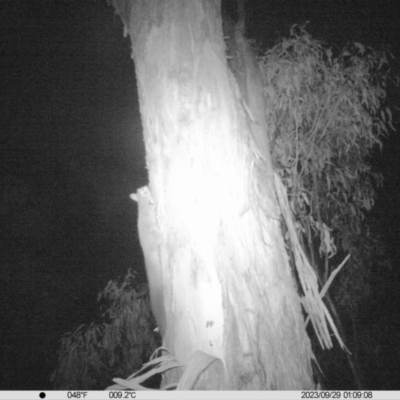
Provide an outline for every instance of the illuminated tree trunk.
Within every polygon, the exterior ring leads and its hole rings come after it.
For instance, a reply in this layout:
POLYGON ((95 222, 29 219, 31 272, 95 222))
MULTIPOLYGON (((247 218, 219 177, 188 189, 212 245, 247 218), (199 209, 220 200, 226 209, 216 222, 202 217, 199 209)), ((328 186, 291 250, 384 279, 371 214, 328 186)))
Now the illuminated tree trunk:
MULTIPOLYGON (((240 94, 242 88, 228 68, 223 37, 219 1, 149 0, 134 1, 112 0, 131 38, 144 134, 150 191, 160 244, 153 255, 160 262, 158 280, 161 286, 166 321, 163 331, 164 344, 180 362, 194 366, 200 360, 193 355, 208 354, 216 359, 193 385, 194 389, 260 390, 267 389, 309 389, 313 386, 310 363, 311 353, 309 340, 306 334, 300 303, 284 247, 269 155, 259 142, 255 130, 263 126, 251 93, 245 96, 240 94)), ((183 370, 176 370, 165 377, 166 382, 179 378, 183 370)))

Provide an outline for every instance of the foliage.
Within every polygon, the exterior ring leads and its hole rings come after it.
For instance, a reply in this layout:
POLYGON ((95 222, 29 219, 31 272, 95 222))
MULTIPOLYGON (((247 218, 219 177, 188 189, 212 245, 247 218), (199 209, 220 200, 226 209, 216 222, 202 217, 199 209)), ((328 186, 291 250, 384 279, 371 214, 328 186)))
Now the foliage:
MULTIPOLYGON (((353 241, 364 227, 362 223, 365 213, 373 207, 375 194, 374 185, 382 185, 382 175, 372 170, 368 162, 372 149, 377 145, 382 146, 381 138, 388 133, 389 127, 393 129, 391 110, 383 105, 386 97, 388 53, 379 53, 359 43, 347 45, 335 58, 332 49, 324 47, 324 43, 311 38, 303 26, 294 25, 291 30, 290 39, 284 39, 262 57, 261 66, 264 79, 267 119, 274 169, 281 177, 287 189, 291 208, 298 221, 297 227, 310 251, 318 243, 320 256, 332 257, 337 251, 336 245, 346 252, 355 250, 353 241)), ((318 274, 324 282, 331 271, 327 263, 320 261, 318 274)))
MULTIPOLYGON (((297 229, 302 245, 318 276, 320 288, 330 281, 329 277, 335 267, 347 253, 351 255, 350 261, 340 273, 333 285, 336 303, 341 311, 340 319, 332 301, 328 298, 328 304, 343 336, 341 317, 352 323, 347 325, 347 346, 356 351, 355 359, 360 351, 357 341, 358 334, 357 317, 368 300, 371 306, 374 281, 379 269, 390 266, 381 241, 376 235, 370 235, 364 217, 374 204, 376 186, 382 185, 382 175, 371 169, 370 162, 374 149, 382 147, 382 139, 393 128, 391 111, 386 105, 386 95, 388 76, 388 59, 391 53, 377 52, 359 43, 350 44, 335 54, 320 41, 311 38, 303 26, 292 26, 290 38, 282 40, 262 57, 261 64, 265 88, 266 112, 272 159, 275 171, 285 184, 291 209, 296 219, 297 229)), ((360 386, 358 368, 347 354, 348 361, 356 384, 360 386)), ((290 243, 292 262, 296 261, 294 245, 290 243)), ((286 235, 291 230, 286 226, 286 235)))
POLYGON ((383 269, 391 270, 392 266, 390 259, 386 253, 386 250, 382 240, 379 236, 370 234, 366 227, 363 227, 362 231, 356 236, 348 240, 348 247, 345 248, 352 256, 349 266, 339 278, 335 289, 336 297, 336 304, 340 307, 343 312, 349 312, 351 310, 353 319, 359 313, 359 309, 365 309, 365 301, 374 302, 374 289, 372 285, 378 286, 376 276, 380 274, 383 269))
POLYGON ((101 315, 102 322, 79 326, 74 332, 66 334, 62 339, 58 357, 58 366, 51 378, 55 389, 60 390, 78 389, 83 390, 102 390, 114 375, 128 376, 130 371, 140 368, 143 362, 147 361, 154 349, 160 344, 154 331, 155 325, 150 313, 150 305, 147 286, 138 287, 134 281, 134 276, 130 270, 121 283, 110 280, 106 287, 98 296, 98 301, 102 302, 103 311, 101 315))

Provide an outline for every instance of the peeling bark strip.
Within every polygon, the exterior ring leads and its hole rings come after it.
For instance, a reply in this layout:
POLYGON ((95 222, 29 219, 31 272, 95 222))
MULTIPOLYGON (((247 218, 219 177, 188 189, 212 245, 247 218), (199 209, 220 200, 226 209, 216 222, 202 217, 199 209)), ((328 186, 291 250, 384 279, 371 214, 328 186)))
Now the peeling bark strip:
POLYGON ((269 170, 272 170, 271 158, 265 113, 265 107, 263 93, 263 83, 261 71, 258 64, 255 50, 252 49, 250 43, 245 37, 245 14, 243 1, 238 1, 238 18, 237 22, 233 21, 227 14, 223 14, 223 28, 228 60, 228 65, 235 78, 240 90, 241 98, 243 107, 249 121, 249 127, 258 151, 261 156, 265 161, 269 170))
POLYGON ((161 235, 156 218, 156 208, 149 189, 146 185, 134 193, 129 196, 138 203, 138 229, 140 242, 144 256, 146 270, 149 287, 152 311, 158 325, 159 331, 162 336, 165 334, 166 322, 163 288, 163 274, 160 253, 161 235))

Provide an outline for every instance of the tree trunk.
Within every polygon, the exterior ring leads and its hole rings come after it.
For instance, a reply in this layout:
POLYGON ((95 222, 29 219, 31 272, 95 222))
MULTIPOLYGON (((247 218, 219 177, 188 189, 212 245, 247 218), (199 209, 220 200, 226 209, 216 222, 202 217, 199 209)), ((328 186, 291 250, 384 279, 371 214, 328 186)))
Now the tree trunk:
MULTIPOLYGON (((239 85, 228 68, 223 37, 219 1, 201 0, 194 1, 174 0, 112 0, 131 38, 145 141, 150 193, 154 207, 154 218, 160 243, 155 252, 159 263, 155 287, 162 288, 165 317, 163 332, 165 345, 179 361, 190 366, 199 361, 195 354, 208 354, 216 359, 193 385, 193 389, 257 390, 284 389, 313 389, 310 364, 311 352, 309 339, 306 333, 300 303, 284 247, 269 155, 262 155, 252 131, 252 124, 260 127, 261 121, 256 121, 240 93, 239 85)), ((167 382, 180 378, 183 370, 176 370, 165 377, 167 382)))

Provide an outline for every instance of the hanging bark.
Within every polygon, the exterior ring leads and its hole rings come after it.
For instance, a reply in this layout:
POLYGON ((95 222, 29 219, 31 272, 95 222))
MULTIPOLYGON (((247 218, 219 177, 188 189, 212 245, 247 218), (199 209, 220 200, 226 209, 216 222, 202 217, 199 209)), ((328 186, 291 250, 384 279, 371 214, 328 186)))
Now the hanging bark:
MULTIPOLYGON (((125 33, 130 35, 136 72, 149 178, 149 192, 152 198, 160 243, 157 249, 161 272, 158 278, 162 287, 166 321, 163 329, 165 345, 188 369, 204 364, 204 371, 199 380, 184 379, 188 386, 194 389, 260 390, 271 389, 309 389, 313 387, 310 363, 311 356, 310 343, 306 334, 299 297, 291 274, 280 228, 280 216, 275 196, 267 143, 262 150, 251 124, 260 122, 246 108, 260 107, 249 92, 242 96, 241 89, 227 65, 222 29, 219 1, 203 0, 194 1, 174 0, 112 0, 124 23, 125 33)), ((166 382, 181 378, 183 371, 178 369, 164 377, 166 382)))

